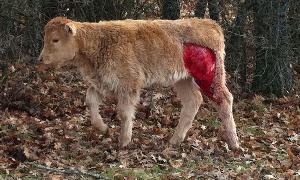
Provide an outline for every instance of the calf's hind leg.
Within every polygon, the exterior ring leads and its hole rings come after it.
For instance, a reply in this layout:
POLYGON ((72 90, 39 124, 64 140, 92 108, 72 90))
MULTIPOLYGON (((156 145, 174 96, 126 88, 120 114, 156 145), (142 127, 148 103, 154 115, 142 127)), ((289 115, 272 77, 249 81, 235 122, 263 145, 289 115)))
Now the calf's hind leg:
POLYGON ((228 144, 231 149, 238 149, 239 147, 238 139, 236 131, 236 125, 233 116, 232 109, 233 101, 233 97, 226 86, 224 85, 215 96, 216 96, 217 103, 214 104, 217 111, 222 122, 221 132, 223 137, 228 144))
POLYGON ((92 86, 90 86, 87 91, 86 98, 86 103, 89 108, 90 112, 91 124, 97 128, 103 133, 106 133, 108 126, 104 123, 102 118, 100 114, 99 113, 99 104, 101 104, 101 99, 99 96, 99 92, 92 86))
POLYGON ((175 132, 172 138, 168 141, 172 144, 177 144, 181 143, 184 139, 188 130, 192 127, 192 122, 200 106, 203 101, 200 91, 195 86, 192 79, 184 79, 186 80, 181 80, 175 84, 175 91, 177 92, 177 96, 181 99, 182 107, 179 122, 175 130, 175 132))

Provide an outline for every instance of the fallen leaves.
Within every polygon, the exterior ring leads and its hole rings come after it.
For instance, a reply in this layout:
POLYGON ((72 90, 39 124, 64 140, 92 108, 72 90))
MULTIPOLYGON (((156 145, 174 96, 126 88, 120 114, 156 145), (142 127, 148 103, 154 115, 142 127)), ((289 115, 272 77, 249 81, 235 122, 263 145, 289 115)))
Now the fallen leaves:
POLYGON ((271 179, 288 178, 292 179, 300 175, 299 151, 300 119, 300 98, 287 97, 279 99, 267 98, 260 96, 239 100, 234 103, 234 114, 238 129, 238 134, 243 150, 237 152, 229 150, 227 144, 221 140, 218 134, 218 130, 221 125, 213 108, 209 103, 204 104, 200 109, 185 141, 179 146, 170 146, 168 142, 178 121, 181 107, 180 102, 170 88, 160 88, 156 87, 144 90, 141 95, 141 102, 138 106, 133 131, 133 140, 126 149, 118 149, 118 139, 120 131, 119 122, 116 113, 116 100, 112 97, 107 98, 99 109, 110 129, 108 134, 104 135, 92 127, 84 104, 85 86, 78 74, 72 71, 68 73, 61 71, 47 73, 43 67, 35 69, 20 64, 13 66, 0 94, 0 167, 0 175, 9 173, 21 177, 29 175, 53 179, 71 179, 75 176, 57 171, 42 170, 28 165, 28 162, 40 164, 53 170, 73 168, 84 172, 95 171, 104 172, 108 177, 133 178, 139 177, 172 179, 180 178, 243 179, 250 177, 257 179, 271 179))
POLYGON ((293 147, 289 147, 287 151, 289 157, 292 163, 292 165, 298 166, 296 165, 300 164, 300 146, 291 146, 293 147))
POLYGON ((24 155, 25 155, 27 159, 34 160, 38 160, 39 158, 35 151, 35 150, 30 149, 30 148, 25 146, 23 149, 24 155))

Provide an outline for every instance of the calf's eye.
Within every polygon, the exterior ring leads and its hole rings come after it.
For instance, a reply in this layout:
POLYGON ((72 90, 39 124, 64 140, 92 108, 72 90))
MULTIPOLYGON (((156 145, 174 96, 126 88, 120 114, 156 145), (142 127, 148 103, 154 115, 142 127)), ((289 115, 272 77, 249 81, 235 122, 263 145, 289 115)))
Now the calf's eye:
POLYGON ((59 42, 59 40, 57 39, 53 39, 52 42, 55 43, 59 42))

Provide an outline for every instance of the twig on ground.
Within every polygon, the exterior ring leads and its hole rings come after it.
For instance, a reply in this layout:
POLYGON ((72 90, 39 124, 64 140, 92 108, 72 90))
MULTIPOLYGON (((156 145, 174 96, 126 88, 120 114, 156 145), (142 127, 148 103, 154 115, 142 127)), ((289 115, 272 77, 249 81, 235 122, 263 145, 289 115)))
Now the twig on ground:
POLYGON ((93 177, 97 179, 107 179, 106 177, 101 174, 93 172, 85 172, 77 169, 65 168, 61 169, 50 167, 44 165, 38 164, 34 162, 27 162, 26 164, 32 165, 31 166, 36 168, 45 170, 51 172, 55 172, 63 174, 73 174, 80 175, 89 176, 93 177))

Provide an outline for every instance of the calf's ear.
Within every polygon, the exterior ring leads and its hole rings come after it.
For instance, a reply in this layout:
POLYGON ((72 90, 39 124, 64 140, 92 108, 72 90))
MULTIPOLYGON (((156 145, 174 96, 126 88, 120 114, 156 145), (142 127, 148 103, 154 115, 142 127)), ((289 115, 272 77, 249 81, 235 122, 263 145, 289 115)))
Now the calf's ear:
POLYGON ((66 31, 74 36, 76 35, 76 28, 74 24, 75 23, 70 22, 66 24, 65 27, 66 31))

